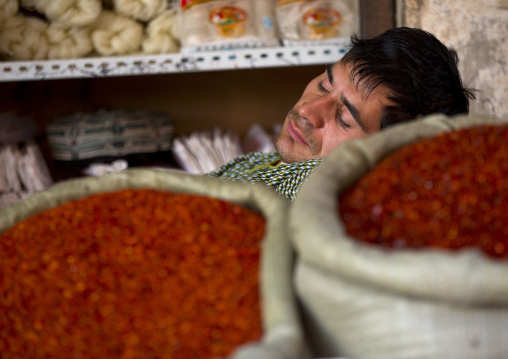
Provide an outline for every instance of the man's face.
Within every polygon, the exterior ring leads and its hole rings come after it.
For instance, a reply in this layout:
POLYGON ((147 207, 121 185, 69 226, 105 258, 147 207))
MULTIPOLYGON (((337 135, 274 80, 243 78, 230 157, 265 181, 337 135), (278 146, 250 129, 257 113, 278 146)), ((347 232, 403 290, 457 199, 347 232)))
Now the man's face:
POLYGON ((283 162, 289 163, 324 157, 343 142, 349 139, 363 137, 379 131, 383 107, 391 103, 386 97, 388 93, 384 86, 379 86, 367 96, 362 87, 358 87, 351 81, 349 67, 339 62, 327 68, 325 72, 310 82, 304 91, 302 97, 288 114, 275 142, 276 148, 281 157, 283 162))

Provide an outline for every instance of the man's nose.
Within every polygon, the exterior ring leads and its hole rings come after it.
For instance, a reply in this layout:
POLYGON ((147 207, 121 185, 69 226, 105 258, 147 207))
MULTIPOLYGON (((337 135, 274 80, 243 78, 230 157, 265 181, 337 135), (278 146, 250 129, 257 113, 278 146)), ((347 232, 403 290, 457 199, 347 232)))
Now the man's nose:
POLYGON ((300 106, 299 113, 300 117, 305 119, 313 126, 317 128, 322 128, 325 124, 327 119, 334 118, 335 116, 333 113, 335 107, 333 101, 329 95, 324 95, 305 102, 300 106))

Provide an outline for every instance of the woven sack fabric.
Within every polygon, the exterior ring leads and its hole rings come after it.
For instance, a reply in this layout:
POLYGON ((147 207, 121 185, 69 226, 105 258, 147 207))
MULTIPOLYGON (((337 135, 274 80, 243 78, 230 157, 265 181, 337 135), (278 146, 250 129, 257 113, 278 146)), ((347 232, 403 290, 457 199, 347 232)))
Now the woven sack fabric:
POLYGON ((287 232, 287 222, 288 202, 274 191, 262 185, 250 184, 194 175, 170 170, 142 169, 132 169, 121 172, 105 175, 101 177, 89 177, 69 180, 61 182, 44 191, 35 194, 0 211, 0 233, 32 215, 67 202, 94 194, 125 189, 154 189, 213 197, 241 205, 261 213, 268 223, 262 245, 260 269, 260 296, 262 303, 263 336, 259 342, 245 344, 232 353, 231 357, 244 359, 253 358, 306 358, 307 349, 303 337, 303 331, 300 323, 291 282, 292 266, 294 255, 290 247, 287 232))
POLYGON ((348 141, 335 150, 316 170, 303 186, 299 196, 289 210, 289 235, 296 251, 295 284, 297 296, 302 305, 304 324, 315 357, 333 357, 342 356, 353 359, 474 359, 508 359, 508 262, 492 260, 474 249, 451 251, 432 249, 384 250, 378 247, 366 245, 348 236, 338 213, 338 199, 340 194, 387 155, 404 146, 455 129, 463 129, 482 124, 501 124, 500 120, 468 116, 447 117, 443 115, 432 115, 411 123, 399 125, 364 139, 348 141))

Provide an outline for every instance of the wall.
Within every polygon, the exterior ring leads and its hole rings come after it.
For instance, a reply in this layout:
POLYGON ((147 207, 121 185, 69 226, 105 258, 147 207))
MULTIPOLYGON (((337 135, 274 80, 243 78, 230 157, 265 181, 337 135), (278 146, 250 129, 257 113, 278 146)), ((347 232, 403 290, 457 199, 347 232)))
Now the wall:
POLYGON ((471 113, 492 116, 508 120, 508 0, 450 0, 446 1, 438 0, 397 0, 397 25, 402 26, 418 27, 433 33, 446 45, 455 49, 459 55, 459 69, 465 82, 473 79, 472 86, 478 90, 477 99, 471 106, 471 113))

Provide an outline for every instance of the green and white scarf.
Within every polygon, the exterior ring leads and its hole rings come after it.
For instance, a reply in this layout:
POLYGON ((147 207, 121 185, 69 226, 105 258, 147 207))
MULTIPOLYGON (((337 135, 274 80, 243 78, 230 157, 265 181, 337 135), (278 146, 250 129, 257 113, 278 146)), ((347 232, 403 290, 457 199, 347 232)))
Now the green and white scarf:
POLYGON ((253 152, 237 158, 220 167, 207 175, 210 176, 245 182, 256 183, 263 183, 271 187, 292 202, 296 197, 302 184, 308 176, 323 159, 315 159, 287 164, 280 163, 281 159, 277 153, 269 153, 253 152))

